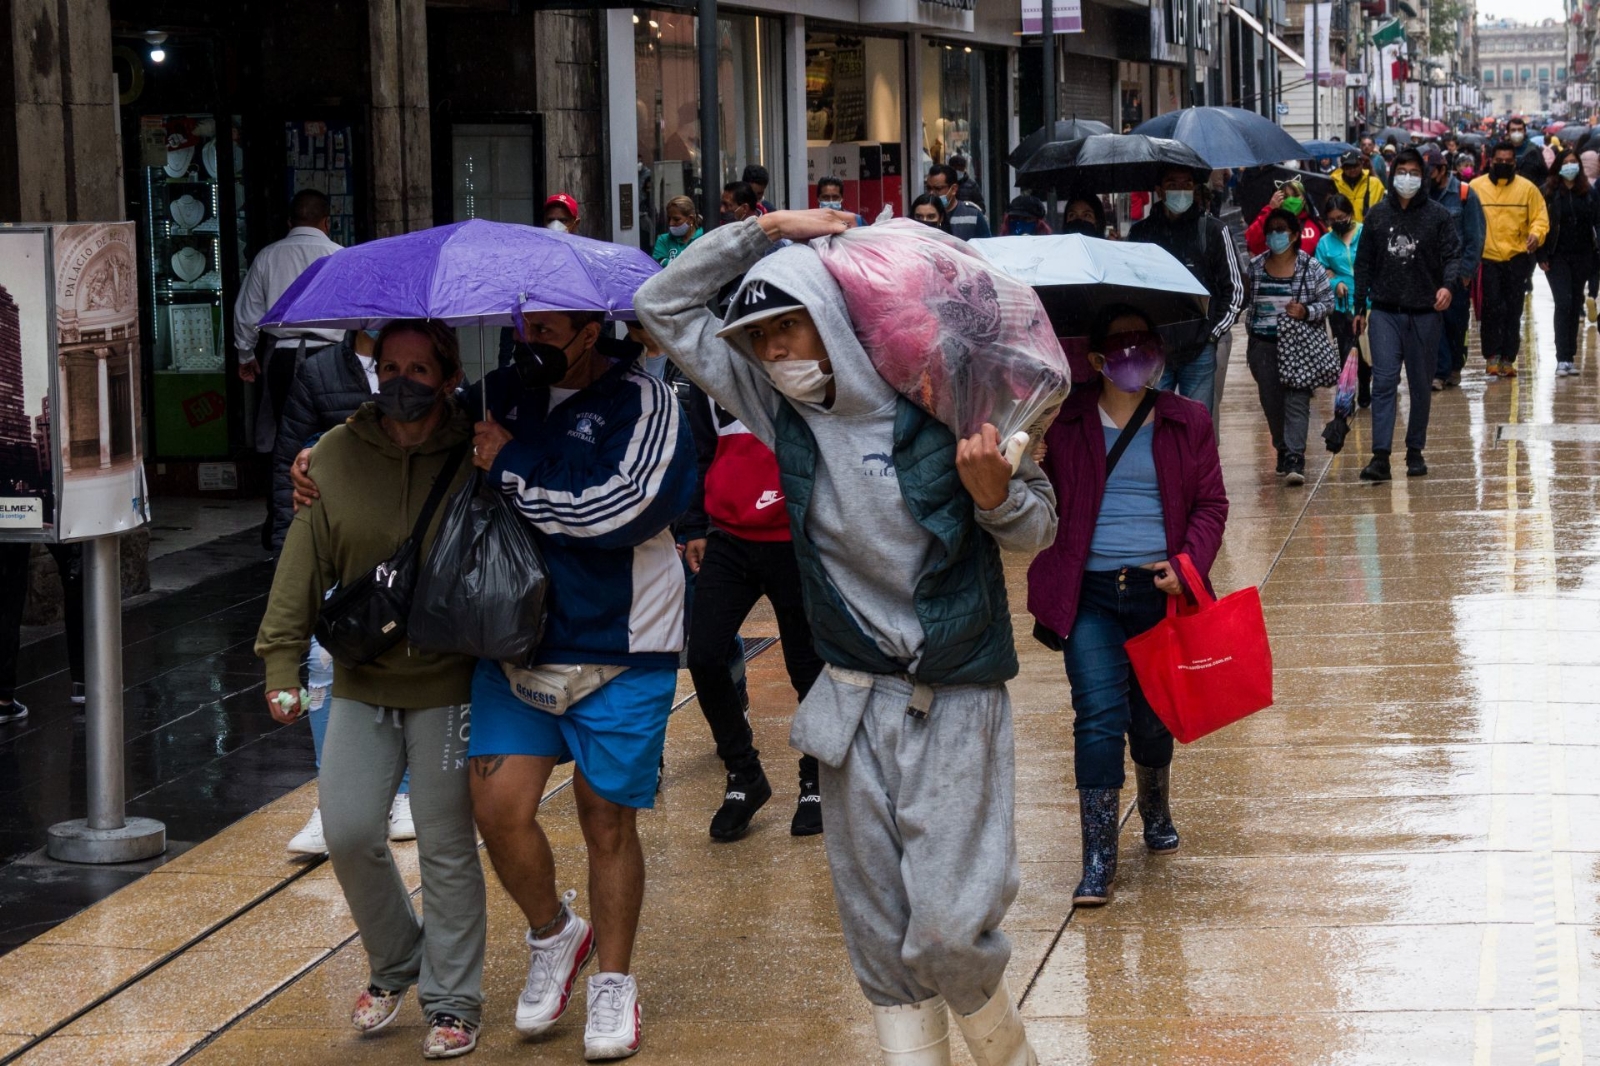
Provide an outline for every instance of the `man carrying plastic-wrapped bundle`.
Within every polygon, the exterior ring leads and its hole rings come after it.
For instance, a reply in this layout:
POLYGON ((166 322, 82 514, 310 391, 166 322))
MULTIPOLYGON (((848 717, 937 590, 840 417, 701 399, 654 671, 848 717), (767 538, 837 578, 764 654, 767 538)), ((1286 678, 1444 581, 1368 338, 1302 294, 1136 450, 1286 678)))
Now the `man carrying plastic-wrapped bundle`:
MULTIPOLYGON (((1035 325, 980 283, 938 306, 938 325, 878 315, 869 325, 851 323, 866 310, 859 291, 843 292, 823 259, 840 251, 803 243, 846 231, 852 216, 827 210, 776 213, 714 230, 638 291, 634 309, 681 369, 776 453, 817 651, 827 664, 796 714, 790 742, 819 760, 828 850, 847 951, 873 1013, 885 1061, 900 1066, 947 1065, 951 1014, 981 1066, 1023 1066, 1037 1062, 1003 978, 1011 944, 998 927, 1018 888, 1020 874, 1013 830, 1014 762, 1011 710, 1005 684, 1018 670, 999 548, 1032 553, 1051 543, 1057 530, 1053 493, 1037 466, 1025 457, 1015 475, 994 425, 962 437, 888 383, 857 336, 921 336, 928 352, 971 354, 955 334, 990 336, 1035 325), (707 307, 720 288, 747 270, 722 321, 707 307), (780 238, 797 243, 767 255, 780 238)), ((926 292, 939 283, 914 256, 900 283, 903 307, 929 308, 926 292)), ((985 382, 932 373, 938 356, 928 356, 924 382, 934 394, 976 394, 985 382)), ((996 391, 1029 391, 1024 360, 1011 380, 986 382, 996 391)), ((934 259, 957 273, 972 266, 942 253, 934 259)))

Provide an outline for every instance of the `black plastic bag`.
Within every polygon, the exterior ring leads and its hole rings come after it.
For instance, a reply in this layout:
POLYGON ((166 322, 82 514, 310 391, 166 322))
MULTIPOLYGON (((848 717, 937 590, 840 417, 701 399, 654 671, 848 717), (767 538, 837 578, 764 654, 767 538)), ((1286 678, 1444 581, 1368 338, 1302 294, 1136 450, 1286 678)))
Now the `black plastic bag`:
POLYGON ((522 665, 530 661, 543 635, 549 575, 530 526, 507 497, 486 484, 478 474, 448 501, 440 526, 417 584, 408 624, 409 638, 415 646, 429 651, 455 653, 522 665))

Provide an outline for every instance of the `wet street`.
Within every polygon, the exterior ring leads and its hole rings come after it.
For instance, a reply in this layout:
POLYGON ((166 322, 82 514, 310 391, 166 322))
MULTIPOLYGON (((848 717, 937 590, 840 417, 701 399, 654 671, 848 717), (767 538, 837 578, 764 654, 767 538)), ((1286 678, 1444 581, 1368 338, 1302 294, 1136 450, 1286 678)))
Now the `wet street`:
MULTIPOLYGON (((1329 458, 1316 435, 1333 401, 1318 394, 1305 488, 1281 485, 1238 337, 1223 408, 1221 448, 1233 512, 1213 580, 1219 591, 1260 584, 1275 654, 1277 706, 1179 751, 1171 773, 1182 851, 1160 859, 1143 853, 1137 816, 1125 823, 1115 899, 1101 910, 1072 910, 1079 855, 1068 694, 1060 659, 1026 638, 1021 558, 1010 569, 1023 672, 1015 684, 1022 890, 1004 926, 1015 946, 1009 977, 1044 1064, 1574 1065, 1600 1060, 1600 347, 1588 328, 1573 379, 1554 377, 1548 288, 1537 281, 1519 378, 1487 384, 1475 352, 1461 388, 1435 395, 1426 478, 1364 485, 1368 420, 1362 413, 1342 455, 1329 458)), ((328 864, 287 861, 282 846, 315 804, 315 783, 288 790, 307 765, 303 726, 275 741, 246 676, 249 621, 234 604, 220 625, 193 621, 170 639, 212 641, 221 688, 199 710, 216 716, 215 746, 258 741, 282 760, 249 793, 265 805, 110 897, 0 958, 0 1063, 362 1064, 418 1061, 423 1017, 409 998, 397 1024, 368 1039, 348 1027, 349 1005, 366 980, 365 960, 328 864)), ((842 949, 821 839, 789 838, 795 776, 786 738, 794 701, 776 647, 751 661, 752 717, 777 794, 745 841, 717 846, 705 834, 723 783, 705 725, 686 687, 669 732, 666 785, 656 811, 640 818, 650 876, 636 962, 645 1021, 642 1062, 806 1066, 877 1061, 871 1023, 842 949)), ((550 1035, 525 1044, 510 1026, 527 959, 520 915, 491 876, 486 1028, 472 1063, 582 1061, 583 997, 550 1035)), ((582 848, 564 769, 545 807, 562 886, 583 890, 582 848)), ((231 792, 221 769, 209 788, 151 802, 150 812, 173 820, 231 792)), ((162 757, 162 718, 151 717, 151 765, 162 757)), ((415 847, 398 846, 403 871, 416 887, 415 847)), ((746 635, 776 636, 770 616, 757 613, 746 635)), ((46 769, 18 749, 19 773, 46 769)))

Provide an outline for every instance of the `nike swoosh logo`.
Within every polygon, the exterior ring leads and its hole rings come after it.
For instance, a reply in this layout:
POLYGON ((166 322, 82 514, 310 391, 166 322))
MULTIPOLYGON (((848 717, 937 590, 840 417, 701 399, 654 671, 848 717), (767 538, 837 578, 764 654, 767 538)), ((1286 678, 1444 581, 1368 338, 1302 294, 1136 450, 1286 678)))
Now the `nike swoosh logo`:
POLYGON ((759 510, 767 508, 783 501, 783 497, 779 496, 774 499, 768 499, 764 497, 755 503, 755 508, 759 510))

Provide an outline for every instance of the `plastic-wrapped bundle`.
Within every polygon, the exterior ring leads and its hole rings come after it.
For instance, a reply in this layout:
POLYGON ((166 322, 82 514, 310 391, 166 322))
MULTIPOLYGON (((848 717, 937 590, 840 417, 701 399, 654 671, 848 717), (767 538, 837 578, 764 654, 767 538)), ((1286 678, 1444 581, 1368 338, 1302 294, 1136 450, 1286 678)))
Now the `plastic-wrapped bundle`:
POLYGON ((1003 442, 1020 430, 1038 441, 1053 420, 1070 388, 1070 366, 1038 297, 1028 285, 1001 273, 960 239, 907 219, 897 219, 817 241, 812 244, 842 291, 855 332, 877 371, 890 385, 964 437, 978 432, 986 421, 995 425, 1003 442))

